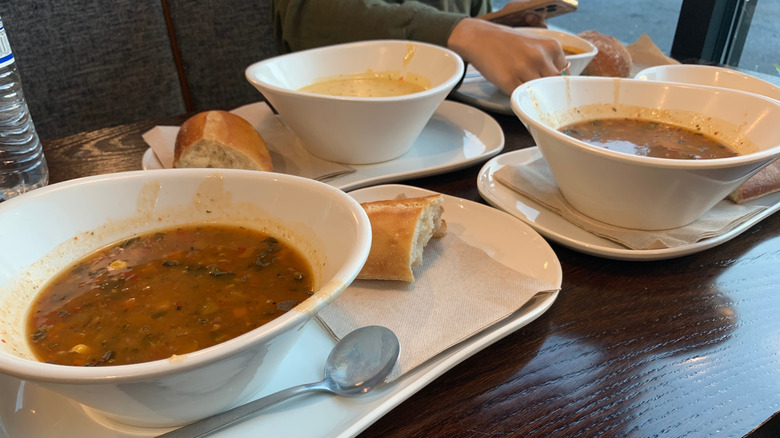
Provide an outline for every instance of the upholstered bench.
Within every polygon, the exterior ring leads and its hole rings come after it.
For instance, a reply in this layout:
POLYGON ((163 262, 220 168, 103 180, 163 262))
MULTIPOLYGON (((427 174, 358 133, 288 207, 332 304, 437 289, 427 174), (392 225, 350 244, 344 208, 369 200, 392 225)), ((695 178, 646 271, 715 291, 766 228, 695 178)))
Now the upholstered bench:
POLYGON ((0 12, 21 73, 25 94, 38 132, 43 139, 66 136, 78 132, 154 118, 216 108, 228 108, 257 100, 262 97, 244 78, 244 69, 252 63, 276 54, 267 2, 235 0, 170 0, 104 1, 70 0, 66 2, 0 0, 0 12))

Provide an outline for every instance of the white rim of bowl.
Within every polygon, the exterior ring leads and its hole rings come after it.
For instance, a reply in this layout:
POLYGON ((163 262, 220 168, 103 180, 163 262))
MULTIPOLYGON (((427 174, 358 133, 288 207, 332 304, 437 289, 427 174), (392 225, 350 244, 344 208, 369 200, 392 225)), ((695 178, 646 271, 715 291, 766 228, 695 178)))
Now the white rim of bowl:
MULTIPOLYGON (((306 313, 289 312, 258 328, 216 345, 186 354, 186 360, 173 361, 169 358, 134 364, 97 367, 83 367, 52 364, 22 358, 6 352, 0 352, 1 360, 9 366, 2 366, 2 372, 21 378, 52 383, 109 383, 113 384, 164 376, 207 365, 234 355, 269 336, 268 330, 300 323, 302 319, 311 319, 306 313)), ((355 213, 358 234, 357 239, 367 243, 341 265, 334 274, 332 279, 321 286, 315 294, 303 302, 317 302, 315 309, 325 305, 334 298, 333 294, 345 288, 353 281, 368 255, 371 239, 370 224, 359 203, 341 190, 321 182, 292 175, 246 170, 212 169, 163 169, 151 171, 133 171, 87 177, 61 182, 40 188, 0 204, 0 213, 15 208, 16 204, 75 186, 102 180, 143 179, 169 176, 179 178, 196 177, 201 178, 218 172, 230 174, 252 175, 264 180, 285 180, 311 187, 322 189, 323 195, 341 199, 347 203, 355 213), (322 292, 326 292, 327 297, 316 297, 322 292), (354 274, 347 273, 354 269, 354 274)))
POLYGON ((649 67, 642 70, 635 75, 636 79, 670 83, 675 83, 734 90, 746 93, 750 93, 776 100, 780 100, 780 87, 772 83, 755 76, 754 76, 724 67, 694 64, 672 64, 649 67), (655 75, 659 72, 667 70, 679 70, 705 71, 709 73, 714 70, 738 79, 747 79, 761 83, 766 88, 774 91, 778 98, 774 98, 764 94, 717 85, 695 83, 690 81, 683 81, 652 78, 653 79, 642 79, 641 76, 648 75, 655 75))
POLYGON ((421 99, 453 87, 458 83, 465 73, 465 64, 461 57, 451 50, 434 44, 405 40, 384 39, 386 40, 371 40, 320 47, 281 55, 254 63, 245 69, 245 77, 252 84, 283 94, 302 96, 322 100, 336 100, 370 102, 397 102, 421 99), (351 47, 372 46, 379 46, 389 44, 398 45, 402 44, 406 46, 410 44, 428 47, 442 52, 453 58, 458 66, 453 74, 440 84, 420 92, 404 95, 388 97, 363 97, 337 96, 306 92, 275 86, 259 79, 254 75, 254 71, 261 66, 274 62, 281 58, 299 56, 303 54, 318 51, 323 52, 341 50, 351 47))
POLYGON ((620 161, 627 161, 641 165, 670 168, 712 169, 736 166, 737 165, 754 163, 780 155, 780 143, 768 149, 738 156, 712 159, 692 160, 660 158, 640 156, 619 152, 597 147, 576 139, 548 126, 532 117, 521 117, 519 113, 524 113, 519 107, 518 99, 530 88, 529 84, 539 81, 571 81, 594 82, 609 82, 624 81, 631 84, 661 84, 674 87, 713 91, 728 94, 736 94, 749 96, 754 99, 762 99, 780 108, 780 102, 762 95, 723 88, 679 83, 672 83, 624 78, 590 77, 575 76, 552 76, 533 80, 516 88, 511 97, 511 106, 517 117, 525 123, 529 123, 540 129, 548 131, 559 140, 567 140, 583 151, 620 161))

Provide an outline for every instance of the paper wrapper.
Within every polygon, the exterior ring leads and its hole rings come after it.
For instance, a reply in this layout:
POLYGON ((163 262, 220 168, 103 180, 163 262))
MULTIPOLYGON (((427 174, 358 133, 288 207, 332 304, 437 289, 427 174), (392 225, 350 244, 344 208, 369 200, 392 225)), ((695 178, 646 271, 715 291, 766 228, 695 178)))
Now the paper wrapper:
MULTIPOLYGON (((342 175, 354 172, 353 168, 345 165, 324 160, 309 153, 300 140, 263 101, 237 108, 231 112, 244 118, 260 133, 266 144, 272 159, 274 172, 289 174, 324 181, 342 175)), ((175 142, 179 127, 175 126, 158 126, 143 134, 144 141, 150 145, 161 164, 163 168, 172 168, 175 142)))
POLYGON ((629 229, 610 225, 591 218, 575 210, 565 199, 558 189, 553 176, 542 157, 523 166, 504 166, 492 175, 496 180, 527 198, 544 206, 578 227, 596 235, 635 250, 648 250, 669 248, 692 244, 727 233, 767 208, 763 206, 755 206, 739 205, 727 200, 723 200, 693 223, 680 228, 652 231, 629 229))
POLYGON ((551 285, 516 271, 496 261, 483 251, 466 243, 453 232, 441 238, 431 240, 425 248, 423 265, 414 268, 416 281, 412 283, 375 280, 357 280, 335 300, 319 313, 319 320, 339 339, 354 329, 369 325, 381 325, 393 330, 401 342, 401 356, 388 381, 392 381, 438 354, 478 333, 512 314, 538 292, 558 289, 551 285))
POLYGON ((635 77, 637 73, 644 69, 660 65, 679 64, 679 62, 665 55, 655 44, 647 34, 642 34, 637 41, 626 46, 626 48, 631 56, 633 65, 630 76, 635 77))

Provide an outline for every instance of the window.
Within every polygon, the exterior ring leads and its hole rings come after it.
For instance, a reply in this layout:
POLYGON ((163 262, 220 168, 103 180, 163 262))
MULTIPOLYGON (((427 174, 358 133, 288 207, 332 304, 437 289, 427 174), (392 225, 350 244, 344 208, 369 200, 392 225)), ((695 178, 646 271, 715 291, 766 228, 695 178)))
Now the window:
POLYGON ((645 32, 663 52, 668 55, 671 49, 678 18, 683 0, 579 0, 578 11, 549 19, 548 26, 575 33, 587 30, 594 30, 613 36, 625 44, 633 43, 645 32))
MULTIPOLYGON (((780 85, 780 74, 776 67, 780 62, 780 1, 773 0, 580 0, 577 12, 547 19, 549 27, 576 33, 591 29, 614 36, 626 44, 633 43, 645 32, 664 53, 684 62, 699 62, 731 65, 780 85)), ((500 9, 509 0, 493 0, 494 9, 500 9)))
POLYGON ((737 65, 741 68, 774 76, 780 83, 780 74, 776 66, 780 65, 780 2, 773 0, 763 0, 756 3, 751 23, 749 27, 740 59, 737 65))

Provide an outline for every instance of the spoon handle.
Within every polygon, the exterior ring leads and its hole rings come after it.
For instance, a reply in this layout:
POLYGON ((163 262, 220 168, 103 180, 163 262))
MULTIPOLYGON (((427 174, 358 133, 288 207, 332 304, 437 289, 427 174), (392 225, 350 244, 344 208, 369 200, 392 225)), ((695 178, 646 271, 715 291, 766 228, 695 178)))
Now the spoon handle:
POLYGON ((158 438, 198 438, 206 436, 243 419, 251 414, 280 402, 297 395, 308 392, 317 391, 331 391, 324 381, 314 383, 304 384, 288 388, 236 407, 210 417, 205 418, 158 436, 158 438))

